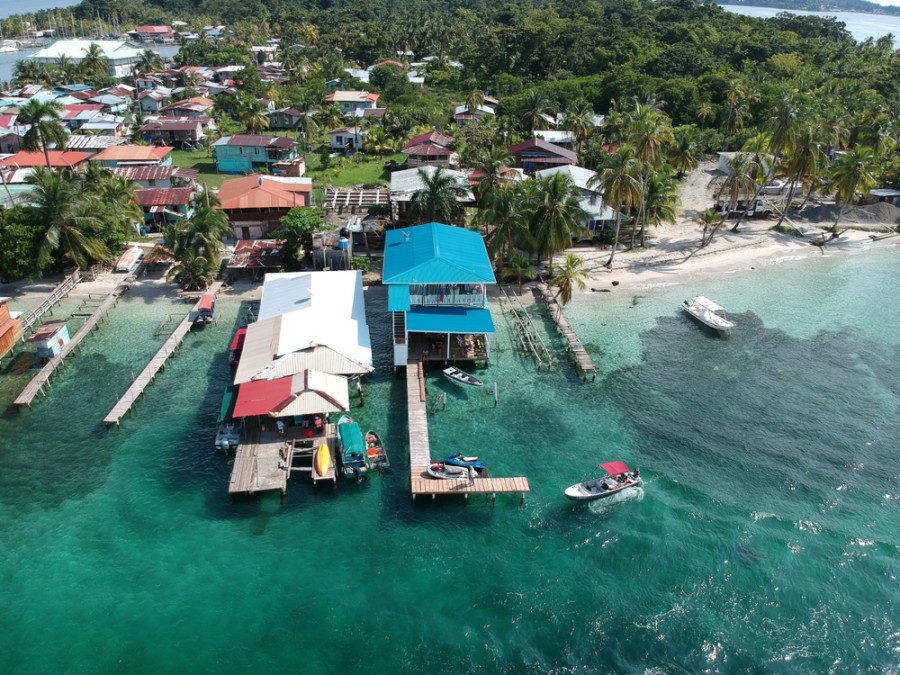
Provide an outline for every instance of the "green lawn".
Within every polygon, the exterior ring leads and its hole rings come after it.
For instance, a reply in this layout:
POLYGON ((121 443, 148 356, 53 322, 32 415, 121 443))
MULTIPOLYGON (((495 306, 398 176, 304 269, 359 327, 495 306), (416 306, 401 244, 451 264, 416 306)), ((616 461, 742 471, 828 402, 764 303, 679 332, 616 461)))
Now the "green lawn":
POLYGON ((174 166, 186 168, 193 168, 199 170, 199 174, 198 179, 200 183, 210 188, 219 188, 224 180, 235 177, 224 174, 218 174, 216 170, 215 160, 207 155, 205 150, 190 151, 174 150, 171 154, 174 166))
POLYGON ((307 158, 307 176, 311 178, 317 183, 337 187, 342 187, 356 185, 386 185, 390 183, 390 173, 384 169, 384 164, 392 160, 402 164, 407 157, 400 152, 379 157, 371 157, 362 155, 352 158, 341 158, 331 159, 329 168, 323 169, 319 164, 318 156, 310 154, 307 158))

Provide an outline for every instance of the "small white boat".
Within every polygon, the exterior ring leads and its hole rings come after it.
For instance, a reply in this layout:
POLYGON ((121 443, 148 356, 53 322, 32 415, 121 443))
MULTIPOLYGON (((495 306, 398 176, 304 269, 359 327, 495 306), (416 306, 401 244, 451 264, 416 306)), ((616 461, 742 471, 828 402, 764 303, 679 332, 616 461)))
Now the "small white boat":
MULTIPOLYGON (((427 472, 432 478, 441 479, 445 479, 468 480, 470 476, 468 467, 463 467, 450 465, 443 463, 433 463, 427 467, 427 472)), ((478 471, 473 469, 477 475, 478 471)))
POLYGON ((607 474, 605 478, 586 481, 569 487, 565 491, 565 496, 571 500, 580 501, 587 501, 605 498, 624 491, 642 486, 643 482, 638 469, 631 471, 623 462, 615 461, 598 465, 605 470, 607 474))
POLYGON ((474 376, 459 369, 451 366, 442 371, 445 377, 446 377, 455 383, 466 386, 479 387, 483 386, 483 382, 474 376))
POLYGON ((696 296, 682 302, 682 307, 688 314, 707 326, 717 331, 728 332, 734 327, 734 323, 717 314, 717 312, 724 312, 725 308, 703 296, 696 296))
POLYGON ((220 425, 218 429, 215 441, 215 448, 218 450, 235 450, 240 442, 240 430, 237 424, 232 422, 227 422, 220 425))

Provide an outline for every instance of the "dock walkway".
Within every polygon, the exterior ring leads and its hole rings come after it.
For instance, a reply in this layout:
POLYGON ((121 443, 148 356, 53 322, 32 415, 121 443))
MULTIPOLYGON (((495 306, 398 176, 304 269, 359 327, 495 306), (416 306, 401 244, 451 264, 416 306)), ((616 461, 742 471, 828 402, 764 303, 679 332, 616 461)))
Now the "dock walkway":
POLYGON ((406 366, 410 459, 410 475, 411 493, 414 500, 417 495, 431 495, 433 501, 437 495, 462 494, 467 500, 469 494, 490 494, 495 501, 497 493, 521 493, 523 501, 530 488, 526 477, 501 478, 478 478, 474 480, 443 480, 431 478, 427 473, 427 467, 431 463, 426 404, 426 395, 424 370, 422 361, 410 358, 406 366))
POLYGON ((541 296, 547 304, 549 312, 562 336, 566 339, 570 356, 583 380, 586 381, 590 374, 592 381, 596 379, 597 369, 593 361, 568 321, 554 295, 546 283, 542 282, 538 286, 538 290, 541 296))
POLYGON ((134 282, 134 277, 129 277, 115 288, 94 310, 84 323, 72 337, 70 341, 62 347, 58 355, 50 359, 13 402, 20 409, 24 407, 29 407, 39 392, 45 396, 49 395, 43 389, 48 385, 50 377, 60 365, 64 365, 65 359, 97 325, 106 314, 117 302, 120 296, 128 290, 134 282))
POLYGON ((237 448, 228 489, 229 495, 244 494, 253 494, 266 491, 279 490, 283 500, 286 494, 287 482, 291 473, 309 471, 314 482, 321 480, 329 480, 336 484, 336 475, 334 465, 334 458, 337 446, 336 426, 332 424, 326 425, 324 438, 320 436, 313 444, 326 442, 332 455, 331 470, 325 477, 317 477, 314 470, 296 466, 294 460, 301 457, 312 457, 308 449, 300 447, 306 440, 280 436, 273 425, 271 429, 262 429, 251 421, 243 430, 241 442, 237 448))
MULTIPOLYGON (((143 394, 144 390, 155 378, 157 374, 164 366, 169 357, 181 343, 191 328, 200 301, 198 300, 193 308, 164 343, 160 349, 134 381, 127 391, 116 403, 104 419, 104 424, 108 426, 112 424, 119 425, 122 418, 132 407, 139 396, 143 394)), ((222 282, 215 282, 205 293, 215 295, 222 287, 222 282)))
POLYGON ((81 281, 81 276, 80 271, 76 268, 71 274, 65 277, 39 306, 20 319, 20 323, 22 330, 22 342, 26 341, 26 333, 48 311, 52 313, 52 308, 70 294, 71 290, 81 281))

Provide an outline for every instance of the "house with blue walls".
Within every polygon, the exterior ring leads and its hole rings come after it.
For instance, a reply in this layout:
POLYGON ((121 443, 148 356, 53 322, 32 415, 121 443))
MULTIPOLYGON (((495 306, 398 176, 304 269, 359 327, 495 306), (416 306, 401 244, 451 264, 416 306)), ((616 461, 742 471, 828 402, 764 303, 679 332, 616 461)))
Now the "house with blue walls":
POLYGON ((280 161, 295 159, 298 155, 295 142, 289 138, 257 135, 236 135, 223 137, 212 144, 218 172, 238 174, 250 172, 260 168, 269 168, 280 161))
POLYGON ((447 362, 472 361, 488 362, 490 355, 490 340, 495 330, 488 304, 488 287, 497 283, 482 236, 476 231, 433 222, 423 225, 388 231, 386 235, 384 254, 383 282, 388 288, 388 310, 392 313, 394 366, 405 366, 418 360, 447 362))

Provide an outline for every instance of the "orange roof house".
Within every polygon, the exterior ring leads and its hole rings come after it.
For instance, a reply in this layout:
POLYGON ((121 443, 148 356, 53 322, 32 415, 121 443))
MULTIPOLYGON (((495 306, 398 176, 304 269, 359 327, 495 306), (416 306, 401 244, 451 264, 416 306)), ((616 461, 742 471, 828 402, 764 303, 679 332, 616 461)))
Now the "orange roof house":
POLYGON ((225 211, 238 239, 262 239, 270 232, 280 227, 279 219, 294 207, 310 206, 312 189, 312 180, 307 178, 294 178, 280 177, 256 174, 224 181, 218 194, 221 210, 225 211))
POLYGON ((148 165, 153 166, 170 164, 172 159, 168 156, 174 148, 167 146, 120 145, 107 148, 93 157, 91 161, 98 161, 102 167, 113 167, 123 165, 148 165))
MULTIPOLYGON (((77 169, 92 157, 93 153, 88 152, 66 151, 50 150, 48 154, 51 168, 57 169, 64 168, 77 169)), ((0 161, 0 167, 6 167, 25 168, 41 166, 47 167, 47 159, 42 151, 21 151, 0 161)))

